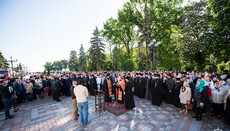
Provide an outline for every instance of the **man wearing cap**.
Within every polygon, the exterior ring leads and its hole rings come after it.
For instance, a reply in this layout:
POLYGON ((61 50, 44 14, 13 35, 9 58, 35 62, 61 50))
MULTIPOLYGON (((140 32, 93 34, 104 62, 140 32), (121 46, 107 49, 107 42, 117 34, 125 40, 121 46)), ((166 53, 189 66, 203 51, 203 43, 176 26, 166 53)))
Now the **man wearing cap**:
POLYGON ((167 80, 165 82, 165 94, 164 99, 167 104, 173 104, 173 97, 172 90, 175 84, 175 80, 173 78, 172 73, 168 73, 167 76, 167 80))
POLYGON ((180 77, 177 77, 176 79, 176 83, 172 90, 173 96, 173 105, 176 107, 180 107, 180 105, 181 105, 179 96, 181 87, 183 86, 183 84, 180 77))

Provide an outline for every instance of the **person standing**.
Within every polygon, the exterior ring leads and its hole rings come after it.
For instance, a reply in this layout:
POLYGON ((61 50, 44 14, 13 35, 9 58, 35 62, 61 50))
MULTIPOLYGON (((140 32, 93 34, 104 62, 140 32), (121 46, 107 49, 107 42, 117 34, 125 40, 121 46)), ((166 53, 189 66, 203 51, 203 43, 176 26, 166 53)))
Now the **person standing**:
POLYGON ((117 92, 116 90, 117 94, 117 97, 118 103, 123 104, 124 104, 124 97, 125 85, 125 81, 124 77, 121 77, 119 81, 117 83, 117 92))
POLYGON ((59 99, 60 95, 61 84, 59 78, 57 78, 59 77, 55 78, 55 82, 54 95, 53 93, 54 97, 53 95, 54 100, 56 100, 58 102, 62 101, 59 99))
POLYGON ((2 102, 4 103, 5 111, 5 120, 10 119, 14 118, 12 117, 14 116, 10 115, 11 102, 9 101, 11 101, 11 97, 12 95, 9 90, 9 84, 8 86, 4 80, 0 80, 0 94, 2 97, 2 102))
POLYGON ((171 73, 168 73, 167 76, 167 80, 165 82, 165 87, 166 85, 165 90, 165 94, 164 98, 166 103, 169 104, 173 104, 173 95, 172 90, 175 84, 175 79, 174 81, 173 77, 171 73))
POLYGON ((146 88, 147 86, 145 94, 145 99, 150 100, 152 99, 151 91, 150 88, 152 79, 150 74, 149 76, 148 74, 147 78, 148 76, 147 81, 146 88))
POLYGON ((25 87, 26 91, 26 100, 31 101, 32 101, 33 97, 33 85, 28 78, 26 81, 25 87))
POLYGON ((104 92, 105 90, 105 102, 112 102, 112 95, 113 97, 112 90, 112 83, 109 77, 109 74, 105 76, 105 79, 103 83, 103 87, 102 85, 104 92))
POLYGON ((220 86, 219 82, 216 82, 214 88, 213 90, 212 88, 212 102, 213 112, 215 116, 216 114, 219 119, 221 117, 224 110, 224 100, 227 93, 227 91, 224 87, 220 86))
POLYGON ((139 91, 139 87, 138 89, 139 85, 139 81, 140 77, 139 78, 139 73, 136 73, 134 80, 134 95, 136 95, 137 96, 139 91))
POLYGON ((147 83, 145 78, 144 78, 143 74, 140 74, 139 85, 139 89, 138 93, 137 93, 139 98, 145 98, 145 94, 146 86, 147 83))
POLYGON ((84 84, 83 83, 82 79, 79 79, 77 83, 78 85, 78 86, 74 88, 74 94, 76 97, 78 108, 79 115, 80 119, 80 123, 84 125, 88 124, 89 120, 88 122, 88 114, 89 116, 88 109, 88 101, 87 99, 88 95, 88 91, 86 87, 82 85, 84 84))
POLYGON ((186 104, 190 104, 192 94, 191 91, 191 87, 190 89, 188 81, 184 81, 183 86, 181 87, 179 96, 181 104, 182 109, 183 110, 179 112, 186 114, 188 113, 188 110, 186 108, 186 104))
POLYGON ((89 89, 90 95, 94 96, 95 94, 94 90, 98 89, 97 88, 96 79, 94 75, 91 75, 89 82, 89 89))
POLYGON ((75 80, 72 81, 72 86, 70 88, 70 93, 72 98, 73 112, 73 116, 74 120, 78 120, 78 109, 76 97, 74 93, 74 88, 77 87, 77 81, 75 80))
POLYGON ((125 90, 124 95, 125 93, 125 108, 127 109, 131 109, 135 108, 135 104, 132 90, 133 85, 132 87, 132 81, 131 83, 130 78, 128 75, 126 78, 125 90))
POLYGON ((152 97, 152 105, 155 105, 160 106, 162 104, 163 98, 163 81, 164 80, 160 79, 160 75, 159 74, 155 74, 155 78, 153 79, 152 79, 150 88, 152 97))
POLYGON ((195 113, 196 113, 194 117, 192 118, 196 118, 197 122, 198 121, 202 120, 202 116, 204 111, 205 105, 205 104, 209 98, 208 98, 207 94, 207 90, 204 89, 205 83, 205 81, 203 80, 198 80, 196 88, 194 91, 194 95, 192 101, 194 103, 195 113))
POLYGON ((180 105, 181 105, 179 96, 181 87, 183 86, 183 84, 180 77, 177 77, 176 79, 176 83, 172 90, 173 96, 173 105, 176 107, 180 107, 180 105))

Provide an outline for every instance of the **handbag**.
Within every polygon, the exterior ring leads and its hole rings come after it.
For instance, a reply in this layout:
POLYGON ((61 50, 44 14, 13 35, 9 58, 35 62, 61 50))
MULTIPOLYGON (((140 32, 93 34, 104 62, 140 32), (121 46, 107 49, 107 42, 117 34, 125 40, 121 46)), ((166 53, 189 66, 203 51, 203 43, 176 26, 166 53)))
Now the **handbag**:
POLYGON ((187 104, 185 105, 186 109, 191 110, 193 109, 193 104, 187 104))

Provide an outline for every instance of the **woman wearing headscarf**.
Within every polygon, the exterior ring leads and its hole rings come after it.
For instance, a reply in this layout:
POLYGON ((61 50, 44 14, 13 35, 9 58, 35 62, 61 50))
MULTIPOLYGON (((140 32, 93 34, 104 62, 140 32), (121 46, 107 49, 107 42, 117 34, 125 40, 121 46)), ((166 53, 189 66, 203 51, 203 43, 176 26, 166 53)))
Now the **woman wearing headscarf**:
POLYGON ((194 91, 194 95, 192 101, 194 104, 195 112, 195 116, 192 118, 196 118, 197 122, 198 121, 202 120, 202 115, 204 111, 205 104, 209 98, 208 98, 207 94, 207 90, 204 89, 205 83, 205 81, 203 80, 198 80, 197 85, 194 91))
POLYGON ((186 104, 190 104, 192 93, 191 92, 191 88, 189 87, 189 83, 186 81, 185 80, 182 87, 181 87, 179 96, 181 104, 182 109, 183 110, 179 112, 186 114, 188 113, 188 110, 186 108, 186 104))

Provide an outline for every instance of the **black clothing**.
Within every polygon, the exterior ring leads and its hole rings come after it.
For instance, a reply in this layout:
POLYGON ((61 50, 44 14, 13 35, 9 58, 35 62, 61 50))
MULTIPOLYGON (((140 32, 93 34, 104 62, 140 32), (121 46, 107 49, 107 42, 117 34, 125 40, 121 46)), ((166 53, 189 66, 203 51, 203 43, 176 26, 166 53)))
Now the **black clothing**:
POLYGON ((145 98, 146 82, 146 79, 143 77, 142 76, 139 80, 138 89, 138 93, 137 93, 139 98, 145 98))
POLYGON ((225 117, 225 121, 229 124, 230 124, 230 96, 228 96, 226 103, 225 117))
POLYGON ((70 88, 72 85, 72 83, 70 79, 66 79, 65 82, 65 95, 67 96, 71 96, 70 89, 70 88))
POLYGON ((74 88, 76 87, 72 85, 70 88, 70 92, 72 99, 76 99, 76 97, 74 93, 74 88))
POLYGON ((96 78, 94 77, 90 79, 89 82, 89 91, 90 95, 94 95, 93 96, 95 95, 94 89, 95 91, 97 89, 96 78))
POLYGON ((183 83, 181 82, 178 83, 177 82, 172 90, 173 98, 173 103, 172 104, 177 107, 181 107, 179 106, 181 105, 179 96, 181 87, 183 86, 183 83))
POLYGON ((137 77, 135 78, 134 79, 134 95, 138 95, 139 89, 139 79, 141 78, 137 77))
POLYGON ((152 96, 150 88, 151 88, 151 83, 152 79, 147 79, 146 90, 145 95, 145 99, 150 100, 152 99, 152 96))
POLYGON ((204 112, 205 106, 205 104, 209 99, 207 95, 207 90, 205 89, 201 92, 200 93, 198 89, 195 89, 194 92, 194 97, 193 95, 194 102, 193 107, 195 111, 196 115, 195 117, 199 119, 200 120, 202 120, 202 116, 204 112), (204 103, 204 106, 200 106, 200 103, 204 103))
POLYGON ((167 104, 173 104, 173 95, 172 90, 175 84, 175 82, 173 78, 170 78, 166 80, 165 83, 165 90, 164 99, 167 104))
POLYGON ((152 105, 155 105, 160 106, 162 104, 163 98, 163 80, 161 79, 155 79, 151 81, 151 84, 150 88, 152 97, 152 105))
POLYGON ((131 109, 135 108, 135 104, 133 95, 132 90, 132 83, 133 82, 130 81, 126 82, 125 86, 126 84, 125 89, 125 108, 127 109, 131 109))
POLYGON ((9 91, 9 86, 2 86, 1 84, 0 89, 0 94, 2 97, 2 99, 9 99, 13 96, 12 95, 9 91))
POLYGON ((213 114, 217 115, 221 115, 222 117, 224 110, 224 103, 219 104, 217 103, 212 103, 213 114))

